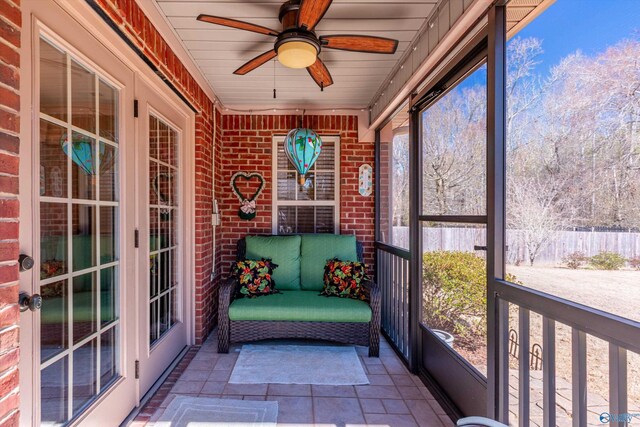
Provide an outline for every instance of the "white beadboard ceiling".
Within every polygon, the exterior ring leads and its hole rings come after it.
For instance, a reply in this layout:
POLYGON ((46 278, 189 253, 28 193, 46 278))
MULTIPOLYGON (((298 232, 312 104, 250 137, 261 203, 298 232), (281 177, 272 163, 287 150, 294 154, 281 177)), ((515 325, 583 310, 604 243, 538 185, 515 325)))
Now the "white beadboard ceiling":
POLYGON ((195 19, 201 13, 237 19, 279 30, 278 12, 283 0, 155 0, 159 9, 165 16, 225 106, 238 109, 279 108, 365 108, 432 12, 438 0, 334 0, 330 8, 316 29, 317 35, 342 34, 359 34, 394 38, 400 41, 397 52, 393 55, 366 54, 326 49, 320 54, 333 77, 334 84, 321 92, 306 70, 288 69, 275 60, 275 84, 278 99, 273 100, 274 76, 274 65, 273 61, 244 76, 235 76, 233 71, 257 55, 273 48, 274 37, 199 22, 195 19))

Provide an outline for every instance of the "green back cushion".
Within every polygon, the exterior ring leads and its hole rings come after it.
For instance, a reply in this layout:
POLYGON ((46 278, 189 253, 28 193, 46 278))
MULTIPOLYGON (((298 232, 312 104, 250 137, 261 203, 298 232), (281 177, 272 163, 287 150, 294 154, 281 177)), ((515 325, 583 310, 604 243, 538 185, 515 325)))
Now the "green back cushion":
POLYGON ((349 235, 317 234, 310 235, 301 235, 301 288, 305 290, 322 291, 323 285, 324 270, 327 260, 337 258, 343 261, 358 261, 355 236, 349 235))
POLYGON ((253 298, 245 298, 235 299, 229 307, 229 318, 233 321, 247 320, 256 321, 339 322, 348 322, 365 323, 371 321, 371 309, 366 302, 349 298, 328 297, 319 295, 316 291, 285 291, 281 293, 253 298))
POLYGON ((274 271, 272 276, 277 290, 300 290, 300 252, 301 240, 300 236, 248 236, 245 238, 246 246, 246 258, 251 260, 270 259, 279 266, 274 271))

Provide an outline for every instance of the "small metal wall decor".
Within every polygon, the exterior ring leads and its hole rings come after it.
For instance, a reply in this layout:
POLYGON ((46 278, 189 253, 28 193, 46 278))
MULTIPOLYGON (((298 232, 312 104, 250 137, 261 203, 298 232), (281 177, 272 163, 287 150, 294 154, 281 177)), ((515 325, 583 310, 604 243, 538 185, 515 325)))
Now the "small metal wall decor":
POLYGON ((322 142, 320 137, 313 130, 304 128, 296 128, 289 131, 284 142, 284 150, 287 156, 300 175, 299 180, 299 185, 304 185, 306 180, 305 175, 313 165, 319 156, 322 148, 322 142))
POLYGON ((368 164, 362 164, 359 169, 359 194, 362 196, 370 196, 372 193, 372 167, 368 164))
POLYGON ((238 215, 241 219, 248 220, 255 218, 256 214, 256 200, 264 189, 265 183, 263 176, 257 172, 245 172, 241 171, 234 174, 231 179, 231 186, 234 193, 241 203, 238 213, 238 215), (257 178, 259 182, 259 186, 252 196, 247 197, 242 193, 238 187, 237 182, 240 178, 248 181, 254 178, 257 178))

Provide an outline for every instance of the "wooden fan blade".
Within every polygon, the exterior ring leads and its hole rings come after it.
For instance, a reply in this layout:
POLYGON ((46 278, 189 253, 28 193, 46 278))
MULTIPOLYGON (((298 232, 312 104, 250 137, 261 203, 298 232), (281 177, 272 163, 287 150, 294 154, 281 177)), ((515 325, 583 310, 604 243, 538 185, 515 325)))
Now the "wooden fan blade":
POLYGON ((269 28, 246 22, 232 19, 202 14, 197 17, 197 20, 218 25, 239 29, 258 33, 268 35, 274 36, 278 36, 279 32, 276 31, 269 28))
POLYGON ((257 68, 269 61, 277 56, 276 50, 271 50, 260 55, 254 58, 246 63, 236 70, 235 69, 234 74, 240 75, 244 75, 257 68))
POLYGON ((317 58, 315 63, 307 68, 307 70, 312 78, 321 89, 323 89, 333 84, 332 78, 328 70, 325 65, 320 58, 317 58))
POLYGON ((323 47, 334 49, 350 51, 370 53, 389 54, 395 53, 398 45, 398 40, 386 38, 360 35, 332 35, 319 37, 323 47))
POLYGON ((312 31, 313 29, 322 18, 331 4, 333 0, 302 0, 298 13, 298 18, 297 23, 298 27, 306 27, 307 30, 312 31))

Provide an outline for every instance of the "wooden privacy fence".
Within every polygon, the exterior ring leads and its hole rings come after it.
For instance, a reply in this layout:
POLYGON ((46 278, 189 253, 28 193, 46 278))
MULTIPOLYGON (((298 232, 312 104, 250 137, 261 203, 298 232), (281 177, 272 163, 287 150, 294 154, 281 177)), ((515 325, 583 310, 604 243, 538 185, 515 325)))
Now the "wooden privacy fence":
MULTIPOLYGON (((615 252, 628 259, 640 256, 640 232, 610 231, 583 231, 563 230, 555 232, 539 253, 535 262, 541 264, 561 264, 563 257, 574 252, 582 252, 587 256, 592 256, 604 251, 615 252)), ((443 250, 452 251, 473 251, 473 245, 486 245, 485 228, 469 227, 423 227, 423 251, 443 250)), ((518 261, 526 263, 529 258, 524 239, 524 233, 519 230, 507 230, 507 263, 514 264, 518 261)), ((409 232, 408 227, 393 227, 393 242, 394 246, 407 248, 409 244, 409 232)))

